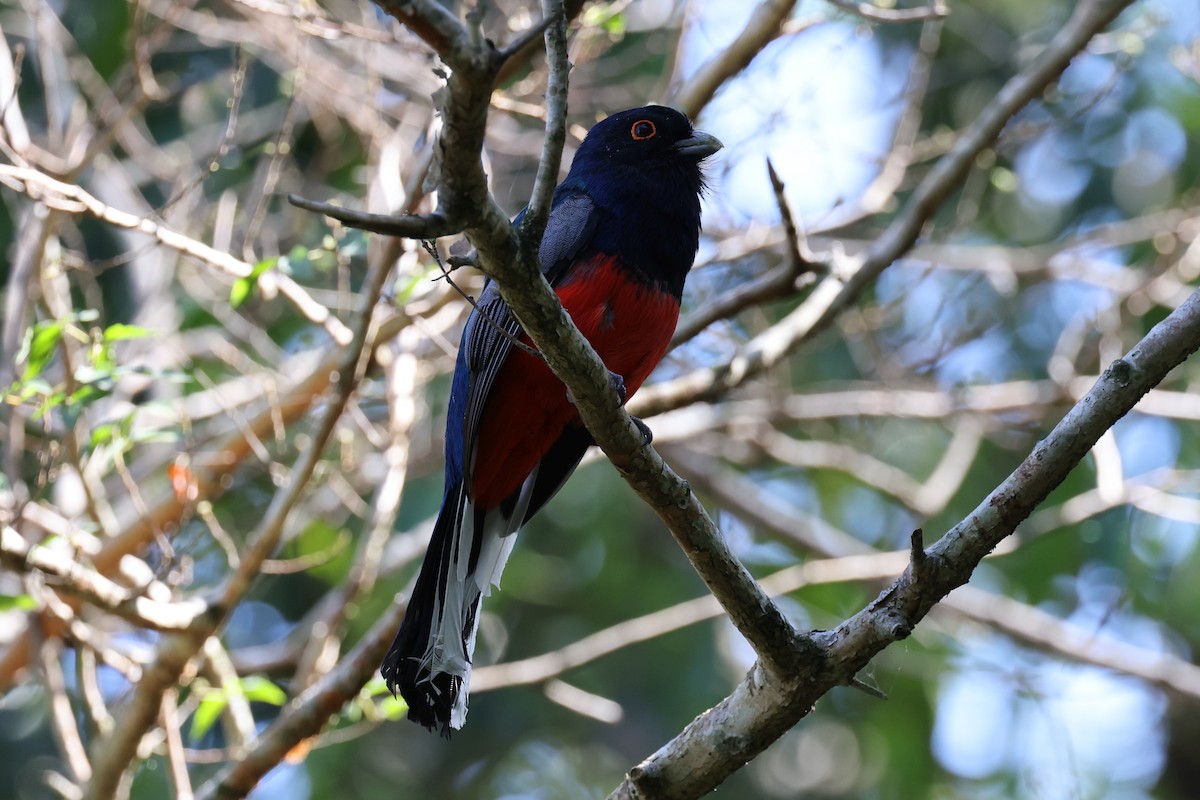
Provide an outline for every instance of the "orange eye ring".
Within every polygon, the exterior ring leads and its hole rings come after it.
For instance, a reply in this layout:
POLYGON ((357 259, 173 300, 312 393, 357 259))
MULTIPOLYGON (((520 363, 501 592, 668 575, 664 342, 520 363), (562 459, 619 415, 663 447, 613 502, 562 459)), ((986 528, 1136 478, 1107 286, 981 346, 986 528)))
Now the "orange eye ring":
POLYGON ((633 123, 630 130, 631 138, 638 141, 647 140, 652 138, 657 135, 657 130, 655 125, 650 119, 642 119, 633 123))

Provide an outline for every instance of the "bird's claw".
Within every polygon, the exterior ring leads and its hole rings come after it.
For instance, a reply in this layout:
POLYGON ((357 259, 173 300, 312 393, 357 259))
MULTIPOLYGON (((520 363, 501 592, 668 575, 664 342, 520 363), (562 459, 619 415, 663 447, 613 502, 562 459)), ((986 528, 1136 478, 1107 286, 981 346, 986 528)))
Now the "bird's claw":
MULTIPOLYGON (((619 398, 620 404, 624 405, 627 399, 627 391, 623 377, 617 373, 609 371, 609 377, 610 385, 616 392, 619 398)), ((566 397, 569 403, 574 406, 576 402, 574 397, 569 388, 566 393, 566 397)))
POLYGON ((610 370, 609 375, 610 384, 619 396, 621 405, 624 405, 627 399, 627 390, 623 376, 611 371, 610 370))
POLYGON ((632 421, 643 437, 643 445, 650 445, 653 440, 653 433, 646 423, 638 417, 631 416, 632 421))

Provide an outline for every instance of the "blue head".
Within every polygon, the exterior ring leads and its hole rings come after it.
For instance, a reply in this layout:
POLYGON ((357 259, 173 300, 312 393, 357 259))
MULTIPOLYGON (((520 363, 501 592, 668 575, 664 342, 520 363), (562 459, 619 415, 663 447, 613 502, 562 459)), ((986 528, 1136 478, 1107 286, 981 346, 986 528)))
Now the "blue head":
POLYGON ((560 192, 586 192, 602 215, 594 240, 596 250, 619 255, 631 269, 679 294, 698 247, 700 228, 700 196, 704 186, 701 162, 723 146, 715 137, 695 130, 684 114, 662 106, 648 106, 615 113, 593 127, 578 150, 560 192))

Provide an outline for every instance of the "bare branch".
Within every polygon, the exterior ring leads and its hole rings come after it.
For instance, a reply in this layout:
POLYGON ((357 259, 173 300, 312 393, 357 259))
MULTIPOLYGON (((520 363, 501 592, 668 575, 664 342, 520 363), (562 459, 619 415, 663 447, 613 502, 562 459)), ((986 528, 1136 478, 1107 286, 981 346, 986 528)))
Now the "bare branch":
POLYGON ((435 0, 381 0, 380 6, 428 44, 436 53, 449 63, 455 53, 465 50, 467 33, 461 21, 451 12, 435 0))
POLYGON ((557 184, 566 137, 566 123, 569 68, 566 37, 566 20, 561 0, 542 0, 543 15, 548 22, 545 33, 548 73, 546 93, 546 120, 545 137, 531 196, 521 221, 521 236, 524 244, 535 249, 541 241, 549 215, 554 191, 557 184))
POLYGON ((14 528, 5 525, 0 532, 0 563, 17 572, 36 571, 53 579, 53 586, 80 597, 95 605, 148 629, 166 631, 183 631, 193 628, 206 611, 207 605, 201 600, 162 602, 133 593, 99 573, 79 563, 71 553, 40 546, 30 546, 14 528))
MULTIPOLYGON (((710 593, 634 619, 627 620, 589 635, 558 650, 517 661, 478 668, 472 678, 472 691, 482 692, 510 686, 541 683, 629 646, 656 638, 684 627, 721 616, 724 609, 710 593)), ((875 553, 812 561, 780 570, 762 579, 759 584, 773 597, 796 591, 807 586, 854 581, 887 579, 904 568, 906 561, 904 552, 875 553)))
POLYGON ((1069 20, 1030 66, 1011 79, 920 183, 900 213, 864 255, 834 263, 830 276, 821 281, 807 299, 783 320, 747 343, 727 365, 704 369, 643 389, 631 405, 638 416, 647 416, 693 402, 712 400, 776 364, 830 324, 842 309, 862 292, 881 272, 912 247, 924 226, 971 168, 977 155, 992 143, 1009 119, 1056 79, 1088 41, 1130 3, 1125 0, 1088 0, 1079 4, 1069 20))
POLYGON ((737 37, 726 49, 714 56, 700 68, 696 74, 675 88, 667 103, 677 108, 690 117, 695 118, 727 80, 750 64, 766 45, 782 33, 782 28, 796 4, 796 0, 765 0, 753 10, 745 27, 737 37))
POLYGON ((374 624, 357 646, 339 660, 337 667, 287 704, 280 715, 259 738, 257 745, 241 759, 227 766, 197 792, 200 800, 230 800, 245 797, 264 775, 273 768, 300 742, 319 733, 329 720, 349 700, 359 694, 362 687, 376 671, 393 639, 406 610, 406 603, 394 603, 374 624))
MULTIPOLYGON (((1101 636, 1026 604, 966 585, 956 588, 932 610, 941 617, 959 617, 990 626, 1023 645, 1070 659, 1131 675, 1181 695, 1200 699, 1200 668, 1186 660, 1101 636)), ((670 455, 689 477, 715 495, 721 504, 745 519, 821 555, 831 557, 831 564, 844 564, 849 556, 869 558, 875 554, 869 546, 772 494, 739 473, 673 448, 670 455)), ((1024 533, 1040 534, 1038 518, 1049 509, 1032 514, 1023 524, 1024 533)), ((991 556, 1004 556, 1014 542, 1008 538, 992 551, 991 556)), ((924 561, 923 547, 921 556, 910 552, 909 563, 924 561)), ((775 589, 773 576, 763 580, 763 585, 775 589)), ((872 580, 866 573, 848 580, 872 580)), ((1130 502, 1142 493, 1134 489, 1130 502)), ((896 572, 903 568, 897 560, 896 572)), ((810 560, 807 565, 824 563, 810 560)), ((900 553, 889 554, 900 560, 900 553)))
POLYGON ((1170 371, 1200 347, 1200 291, 1149 332, 1125 357, 1114 362, 1085 396, 1002 484, 967 517, 926 550, 924 579, 917 583, 908 570, 870 605, 832 631, 815 635, 822 652, 819 671, 778 680, 756 666, 730 696, 691 723, 681 734, 633 770, 611 797, 696 797, 708 791, 808 713, 817 699, 834 686, 844 685, 884 647, 909 635, 913 627, 949 592, 967 581, 978 562, 1015 529, 1093 447, 1096 441, 1170 371))
POLYGON ((1136 677, 1178 695, 1200 700, 1200 667, 1168 653, 1156 652, 1118 641, 1064 621, 1036 607, 1000 595, 967 586, 955 591, 939 608, 952 615, 961 615, 974 621, 982 622, 1021 642, 1075 661, 1091 664, 1136 677))
POLYGON ((950 10, 943 0, 935 0, 931 5, 907 9, 887 8, 864 2, 854 2, 854 0, 827 0, 831 4, 842 10, 871 21, 892 23, 918 21, 936 19, 946 16, 950 10))
POLYGON ((77 784, 85 783, 91 776, 91 769, 76 721, 76 717, 70 701, 60 660, 62 653, 61 641, 47 640, 41 644, 39 652, 42 672, 49 700, 53 731, 64 760, 70 770, 73 781, 77 784))
MULTIPOLYGON (((85 212, 116 227, 139 231, 152 237, 163 245, 239 278, 249 277, 255 269, 252 265, 170 229, 154 220, 112 208, 78 186, 60 181, 34 169, 0 164, 0 180, 26 193, 47 207, 71 213, 85 212)), ((315 302, 307 292, 286 275, 269 272, 259 276, 259 283, 265 288, 276 288, 293 302, 301 313, 312 322, 323 326, 336 343, 344 345, 350 342, 350 331, 323 306, 315 302)))
POLYGON ((458 229, 442 215, 437 213, 424 215, 412 214, 391 215, 357 211, 332 204, 308 199, 295 194, 288 194, 288 201, 297 207, 325 215, 350 227, 385 235, 421 239, 433 239, 457 233, 458 229))
POLYGON ((177 691, 172 689, 163 693, 161 704, 161 728, 165 736, 166 753, 169 773, 174 791, 173 800, 193 800, 194 796, 188 771, 181 733, 181 723, 177 701, 177 691))
POLYGON ((379 258, 373 260, 362 291, 360 317, 351 347, 339 356, 333 393, 315 426, 308 446, 291 472, 288 482, 274 497, 237 567, 218 590, 215 608, 200 630, 187 634, 171 634, 163 637, 152 662, 147 666, 111 736, 96 743, 93 758, 95 774, 85 791, 85 800, 105 800, 114 794, 118 782, 135 756, 137 744, 157 716, 163 695, 175 685, 184 667, 246 591, 262 563, 275 550, 289 515, 301 498, 332 431, 359 379, 359 363, 365 353, 369 354, 368 339, 372 316, 398 251, 398 244, 392 241, 379 258))
POLYGON ((781 217, 788 247, 785 265, 738 287, 708 303, 679 324, 671 342, 672 348, 685 343, 718 320, 726 319, 747 308, 794 294, 813 268, 816 257, 808 246, 806 238, 798 230, 785 195, 785 186, 768 158, 767 169, 781 217))

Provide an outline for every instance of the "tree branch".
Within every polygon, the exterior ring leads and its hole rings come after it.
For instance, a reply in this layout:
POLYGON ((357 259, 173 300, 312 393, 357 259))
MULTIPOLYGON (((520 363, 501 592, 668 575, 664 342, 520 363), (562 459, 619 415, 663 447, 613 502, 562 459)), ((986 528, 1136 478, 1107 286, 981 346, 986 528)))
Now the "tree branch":
POLYGON ((815 257, 796 225, 785 195, 785 186, 768 157, 766 164, 787 242, 786 263, 782 266, 743 284, 709 302, 680 322, 671 342, 671 348, 679 346, 696 336, 714 322, 727 318, 751 306, 792 295, 802 283, 802 278, 811 278, 815 257))
MULTIPOLYGON (((237 278, 246 278, 255 271, 252 265, 169 228, 155 220, 111 207, 78 186, 58 180, 35 169, 0 164, 0 179, 24 192, 46 207, 70 213, 85 212, 116 227, 140 232, 150 236, 163 245, 237 278)), ((278 272, 266 272, 257 279, 264 289, 277 289, 310 321, 323 327, 334 341, 341 345, 349 344, 351 332, 323 306, 318 303, 289 276, 278 272)))
POLYGON ((566 137, 566 123, 569 71, 566 35, 566 22, 562 0, 542 0, 543 13, 548 23, 545 33, 548 73, 546 93, 546 116, 545 137, 530 199, 522 219, 520 235, 525 245, 536 248, 540 242, 548 220, 554 191, 557 184, 566 137))
POLYGON ((803 303, 772 328, 746 343, 728 364, 704 369, 643 389, 630 407, 642 417, 694 402, 712 400, 776 364, 823 329, 883 271, 912 247, 926 224, 967 174, 979 153, 991 144, 1010 118, 1054 81, 1089 40, 1133 0, 1085 0, 1032 64, 1009 80, 983 112, 958 138, 953 148, 937 163, 916 188, 903 210, 865 253, 840 260, 803 303))
POLYGON ((480 158, 493 77, 503 62, 491 42, 468 43, 469 51, 444 54, 454 69, 448 78, 443 111, 444 124, 437 148, 440 164, 439 194, 442 213, 450 220, 464 221, 466 234, 477 249, 480 269, 499 284, 502 296, 553 371, 567 386, 590 433, 632 486, 664 520, 705 582, 770 669, 785 674, 810 649, 738 560, 687 484, 670 470, 632 422, 611 385, 608 371, 592 347, 580 334, 542 274, 536 256, 536 242, 525 243, 490 194, 480 158))
POLYGON ((732 43, 700 67, 696 74, 675 88, 668 100, 668 104, 682 111, 690 117, 695 118, 725 82, 749 65, 762 49, 778 36, 796 4, 796 0, 765 0, 753 10, 745 27, 732 43))
POLYGON ((339 358, 333 392, 311 435, 311 441, 293 469, 287 485, 275 494, 257 530, 236 569, 216 592, 216 602, 211 605, 202 625, 197 625, 186 634, 169 634, 160 641, 153 660, 145 669, 111 735, 95 742, 93 755, 94 776, 85 789, 84 800, 107 800, 115 795, 122 776, 135 756, 139 741, 158 716, 164 694, 176 685, 186 665, 242 597, 263 562, 274 551, 290 513, 302 497, 332 431, 358 381, 360 360, 368 351, 368 335, 373 314, 398 251, 398 243, 393 242, 372 263, 362 291, 361 308, 352 343, 339 358))
POLYGON ((924 572, 917 583, 907 570, 870 605, 832 631, 815 635, 821 651, 821 670, 811 674, 799 673, 784 681, 772 678, 756 666, 730 696, 691 723, 681 734, 632 770, 610 798, 693 798, 709 791, 808 713, 821 695, 853 678, 885 646, 908 636, 916 624, 951 590, 966 583, 978 562, 1010 534, 1064 478, 1106 432, 1173 369, 1200 347, 1200 295, 1198 291, 1147 334, 1124 358, 1115 361, 1024 462, 969 515, 926 551, 924 572))
POLYGON ((344 704, 359 694, 363 686, 377 670, 391 643, 406 611, 406 604, 397 602, 392 604, 354 648, 339 660, 337 667, 287 704, 279 716, 259 738, 253 748, 242 758, 229 764, 197 792, 197 800, 232 800, 246 796, 270 770, 277 766, 298 743, 319 733, 344 704))
POLYGON ((832 5, 842 10, 871 21, 892 23, 928 20, 944 17, 949 13, 949 8, 945 4, 944 0, 935 0, 928 6, 906 9, 887 8, 865 2, 854 2, 854 0, 826 0, 832 5))
POLYGON ((134 593, 78 562, 71 554, 41 546, 30 546, 14 528, 5 525, 0 532, 0 563, 19 573, 35 571, 53 579, 51 586, 82 598, 95 605, 147 629, 165 631, 188 631, 204 613, 207 605, 200 599, 170 602, 160 602, 148 597, 134 593))
POLYGON ((440 214, 407 214, 397 215, 362 212, 325 202, 313 200, 294 194, 289 194, 287 200, 294 206, 329 217, 351 227, 384 235, 420 239, 432 239, 457 233, 457 229, 440 214))

